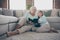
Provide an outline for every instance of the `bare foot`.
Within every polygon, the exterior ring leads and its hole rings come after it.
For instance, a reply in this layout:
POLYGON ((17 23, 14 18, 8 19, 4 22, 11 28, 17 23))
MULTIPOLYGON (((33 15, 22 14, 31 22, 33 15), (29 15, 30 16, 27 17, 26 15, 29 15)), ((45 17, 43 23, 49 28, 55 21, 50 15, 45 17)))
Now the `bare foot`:
POLYGON ((59 32, 53 28, 51 28, 50 32, 57 33, 59 32))
POLYGON ((7 37, 12 36, 20 33, 18 31, 14 31, 12 32, 7 32, 7 36, 9 36, 7 37))

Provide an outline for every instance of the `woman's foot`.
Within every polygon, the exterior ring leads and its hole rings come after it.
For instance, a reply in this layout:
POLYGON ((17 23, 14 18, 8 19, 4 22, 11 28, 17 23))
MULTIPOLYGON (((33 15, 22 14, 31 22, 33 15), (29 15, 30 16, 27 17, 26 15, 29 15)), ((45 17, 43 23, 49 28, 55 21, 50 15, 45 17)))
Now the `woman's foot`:
POLYGON ((11 36, 18 34, 19 34, 18 30, 11 32, 7 32, 7 35, 8 37, 11 36))

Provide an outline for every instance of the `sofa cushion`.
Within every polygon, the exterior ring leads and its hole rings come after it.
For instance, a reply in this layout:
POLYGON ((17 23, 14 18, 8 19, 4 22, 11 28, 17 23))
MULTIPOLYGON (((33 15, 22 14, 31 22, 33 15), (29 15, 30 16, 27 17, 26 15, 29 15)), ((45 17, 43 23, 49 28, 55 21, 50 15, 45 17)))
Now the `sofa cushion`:
POLYGON ((51 16, 51 14, 52 10, 46 10, 45 12, 44 10, 44 15, 47 17, 51 16))
POLYGON ((56 29, 56 30, 60 30, 60 23, 50 23, 50 26, 56 29))
POLYGON ((0 15, 2 15, 2 10, 0 10, 0 15))
POLYGON ((3 15, 9 16, 13 16, 13 10, 9 10, 5 9, 7 10, 2 10, 3 15))
POLYGON ((2 8, 0 8, 0 15, 2 15, 2 8))
POLYGON ((16 16, 16 12, 17 11, 13 10, 13 16, 17 17, 16 16))
POLYGON ((18 18, 12 16, 8 16, 0 15, 0 24, 5 24, 13 22, 17 22, 18 18))
POLYGON ((6 16, 2 15, 0 15, 0 24, 6 24, 10 21, 9 20, 6 16))
POLYGON ((50 22, 54 23, 52 22, 57 23, 55 22, 60 23, 60 17, 47 17, 48 22, 50 22))
POLYGON ((60 10, 59 8, 58 15, 60 18, 60 10))
POLYGON ((47 19, 50 25, 50 27, 52 27, 58 30, 60 30, 60 17, 47 17, 47 19))
POLYGON ((23 16, 23 11, 21 10, 17 10, 15 11, 16 13, 16 17, 18 17, 18 18, 23 16))
POLYGON ((0 15, 2 15, 2 8, 0 8, 0 15))
POLYGON ((54 17, 58 17, 58 9, 53 9, 51 13, 51 16, 54 17))
POLYGON ((18 18, 11 16, 6 16, 8 20, 9 18, 9 23, 13 22, 11 23, 16 22, 18 21, 18 18))

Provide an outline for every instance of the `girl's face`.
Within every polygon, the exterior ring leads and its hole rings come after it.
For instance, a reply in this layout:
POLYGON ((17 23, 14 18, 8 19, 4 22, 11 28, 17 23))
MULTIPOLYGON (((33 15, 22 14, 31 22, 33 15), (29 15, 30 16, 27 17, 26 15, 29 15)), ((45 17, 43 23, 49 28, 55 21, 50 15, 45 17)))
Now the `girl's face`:
POLYGON ((41 17, 43 14, 40 12, 38 12, 38 16, 41 17))

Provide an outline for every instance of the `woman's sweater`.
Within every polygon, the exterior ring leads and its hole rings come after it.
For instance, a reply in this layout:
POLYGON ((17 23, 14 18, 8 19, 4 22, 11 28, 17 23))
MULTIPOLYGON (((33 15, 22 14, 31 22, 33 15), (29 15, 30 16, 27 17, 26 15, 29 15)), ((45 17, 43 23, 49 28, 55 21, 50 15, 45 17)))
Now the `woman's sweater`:
POLYGON ((37 14, 35 12, 35 16, 32 16, 28 11, 24 16, 28 22, 29 18, 33 20, 34 19, 38 18, 37 14))

